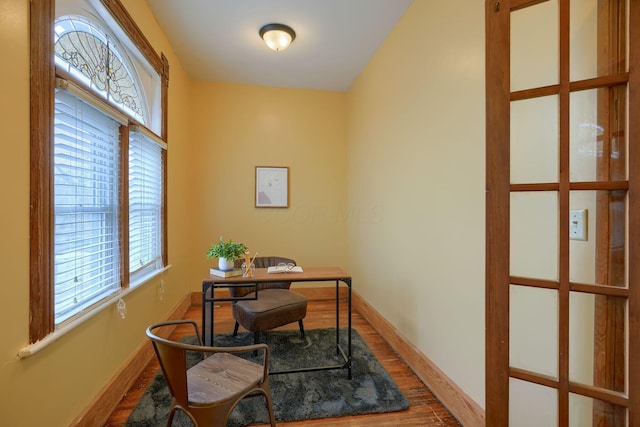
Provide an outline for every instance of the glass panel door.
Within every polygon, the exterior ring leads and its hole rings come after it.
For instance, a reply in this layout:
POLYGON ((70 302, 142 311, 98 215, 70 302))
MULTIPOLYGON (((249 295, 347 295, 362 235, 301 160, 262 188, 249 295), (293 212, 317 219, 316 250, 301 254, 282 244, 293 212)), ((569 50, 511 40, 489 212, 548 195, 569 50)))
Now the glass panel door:
POLYGON ((640 374, 630 362, 640 349, 640 337, 631 329, 638 324, 638 267, 630 263, 640 246, 628 238, 640 221, 633 184, 640 184, 637 155, 631 148, 638 139, 638 128, 627 119, 640 109, 632 88, 638 72, 628 64, 640 63, 630 52, 640 33, 627 24, 640 15, 638 2, 625 0, 515 0, 486 2, 487 63, 487 426, 631 426, 640 409, 640 374))

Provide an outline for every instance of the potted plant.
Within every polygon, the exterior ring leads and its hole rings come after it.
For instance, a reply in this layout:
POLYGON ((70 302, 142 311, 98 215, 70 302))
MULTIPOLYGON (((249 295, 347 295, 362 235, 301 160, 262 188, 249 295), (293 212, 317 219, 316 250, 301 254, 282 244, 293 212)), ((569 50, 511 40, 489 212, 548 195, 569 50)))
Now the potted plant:
POLYGON ((233 242, 232 240, 224 241, 221 235, 217 244, 213 245, 205 255, 210 258, 214 257, 218 258, 218 268, 221 270, 232 270, 234 267, 234 261, 244 255, 247 248, 243 243, 233 242))

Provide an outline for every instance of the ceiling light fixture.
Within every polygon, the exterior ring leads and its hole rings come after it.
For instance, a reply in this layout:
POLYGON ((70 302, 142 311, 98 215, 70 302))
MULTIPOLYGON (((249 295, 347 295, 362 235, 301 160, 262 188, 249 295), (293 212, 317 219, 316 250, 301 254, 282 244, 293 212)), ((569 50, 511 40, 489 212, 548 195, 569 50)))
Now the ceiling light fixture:
POLYGON ((296 35, 293 29, 288 26, 282 24, 272 23, 273 24, 268 24, 262 27, 259 32, 260 36, 269 48, 276 51, 280 51, 286 49, 295 39, 296 35))

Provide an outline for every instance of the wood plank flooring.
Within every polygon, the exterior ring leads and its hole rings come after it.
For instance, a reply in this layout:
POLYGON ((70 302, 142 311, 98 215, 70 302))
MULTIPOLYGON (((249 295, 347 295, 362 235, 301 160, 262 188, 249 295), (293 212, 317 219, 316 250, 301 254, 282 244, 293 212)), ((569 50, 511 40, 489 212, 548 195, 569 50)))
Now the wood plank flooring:
MULTIPOLYGON (((460 426, 458 422, 419 379, 375 331, 370 324, 354 311, 352 315, 352 324, 402 391, 410 403, 410 408, 405 411, 391 413, 366 415, 278 423, 279 426, 291 427, 312 426, 332 426, 336 425, 360 427, 381 426, 460 426)), ((112 414, 105 425, 105 427, 121 427, 160 368, 155 358, 146 368, 112 414)), ((335 301, 322 301, 310 300, 307 315, 304 321, 306 329, 329 327, 335 326, 335 301)), ((229 304, 224 302, 215 311, 215 333, 233 331, 233 321, 229 304)), ((184 317, 201 323, 201 306, 192 306, 184 317)), ((184 329, 176 329, 171 338, 178 339, 185 335, 184 329)), ((297 328, 297 323, 282 328, 297 328)), ((346 314, 341 311, 341 320, 346 319, 346 314)))

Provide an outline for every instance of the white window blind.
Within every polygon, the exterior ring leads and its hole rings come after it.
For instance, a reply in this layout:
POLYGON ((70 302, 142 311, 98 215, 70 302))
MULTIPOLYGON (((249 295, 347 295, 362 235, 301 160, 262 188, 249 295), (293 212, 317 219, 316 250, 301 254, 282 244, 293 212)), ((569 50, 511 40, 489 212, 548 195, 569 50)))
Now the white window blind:
POLYGON ((119 123, 104 111, 99 110, 67 91, 58 89, 55 95, 54 145, 54 308, 56 325, 120 289, 119 204, 119 123))
POLYGON ((129 160, 129 242, 131 282, 135 284, 136 279, 158 269, 162 268, 162 217, 163 213, 162 172, 162 150, 166 147, 162 141, 149 132, 133 125, 130 135, 129 160))

